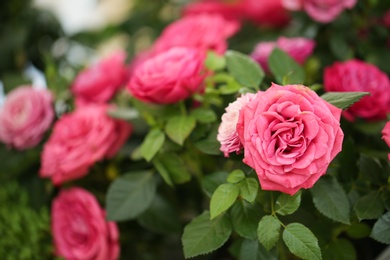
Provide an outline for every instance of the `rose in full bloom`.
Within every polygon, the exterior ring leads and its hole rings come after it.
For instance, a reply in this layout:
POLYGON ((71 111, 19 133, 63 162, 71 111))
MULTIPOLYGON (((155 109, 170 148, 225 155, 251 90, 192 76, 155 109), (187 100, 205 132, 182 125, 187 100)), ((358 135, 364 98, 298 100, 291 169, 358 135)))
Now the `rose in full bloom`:
MULTIPOLYGON (((385 125, 385 126, 382 131, 382 138, 390 148, 390 121, 388 121, 385 125)), ((388 156, 389 162, 390 160, 390 154, 389 152, 388 156)))
POLYGON ((282 3, 285 8, 294 11, 303 9, 312 19, 318 22, 327 23, 331 22, 337 18, 345 9, 350 9, 354 7, 357 1, 355 0, 282 0, 282 3))
POLYGON ((106 213, 100 206, 95 197, 89 192, 80 188, 74 187, 66 190, 61 190, 59 194, 53 201, 51 212, 52 226, 52 231, 56 255, 64 258, 68 260, 113 260, 118 259, 120 251, 118 237, 118 229, 115 222, 107 222, 105 219, 106 213))
POLYGON ((198 15, 194 15, 186 16, 174 22, 166 27, 159 38, 156 41, 153 47, 153 53, 159 53, 169 49, 172 47, 190 47, 202 49, 203 51, 211 50, 222 53, 227 49, 227 39, 236 33, 240 26, 240 25, 237 21, 227 20, 220 16, 221 15, 202 14, 198 15))
POLYGON ((237 126, 237 131, 244 148, 244 162, 254 169, 257 173, 262 189, 280 191, 292 195, 302 188, 311 188, 318 179, 326 173, 328 166, 337 153, 341 151, 343 136, 339 121, 341 110, 323 100, 313 91, 302 85, 293 85, 281 86, 273 84, 268 90, 260 94, 241 109, 237 126))
POLYGON ((128 124, 122 121, 113 119, 107 116, 107 107, 102 105, 89 105, 77 108, 74 112, 64 115, 54 125, 52 134, 47 142, 41 155, 41 166, 40 173, 41 177, 51 178, 53 183, 57 185, 67 181, 80 178, 87 174, 90 167, 96 162, 106 157, 112 157, 122 145, 131 133, 132 127, 128 124))
POLYGON ((357 116, 369 120, 381 120, 386 118, 387 113, 390 113, 390 84, 389 77, 385 73, 381 71, 374 65, 357 60, 350 60, 345 62, 335 62, 332 66, 325 68, 324 77, 324 86, 326 91, 343 92, 370 92, 371 96, 366 96, 346 110, 344 114, 348 120, 352 120, 357 116))
POLYGON ((176 47, 171 49, 145 61, 139 66, 135 70, 131 78, 127 87, 131 94, 142 101, 160 104, 165 104, 174 103, 187 98, 193 94, 202 90, 203 86, 203 80, 206 74, 204 65, 205 53, 197 49, 182 47, 176 47))
POLYGON ((239 153, 242 148, 242 145, 238 136, 236 128, 237 122, 238 122, 239 112, 248 102, 255 98, 256 94, 246 93, 240 97, 235 101, 229 104, 225 109, 226 112, 222 115, 221 123, 218 130, 217 139, 221 145, 220 149, 224 154, 225 157, 229 157, 229 154, 233 152, 239 153))
POLYGON ((75 96, 77 105, 81 105, 91 103, 104 103, 108 102, 123 84, 127 76, 127 70, 125 66, 126 53, 121 51, 112 55, 79 73, 72 84, 71 89, 72 92, 75 96))
POLYGON ((9 93, 4 104, 0 109, 0 141, 10 146, 20 150, 31 148, 37 145, 42 139, 43 135, 50 126, 54 118, 54 111, 52 106, 53 98, 50 92, 46 90, 36 90, 29 86, 20 86, 9 93))
POLYGON ((257 61, 262 67, 265 71, 269 71, 268 64, 268 59, 274 48, 279 48, 284 51, 288 54, 297 62, 302 65, 303 65, 306 60, 312 53, 314 49, 315 45, 315 41, 307 38, 301 37, 289 38, 283 37, 279 37, 276 42, 272 41, 268 42, 261 42, 257 44, 254 50, 251 54, 251 57, 257 61))

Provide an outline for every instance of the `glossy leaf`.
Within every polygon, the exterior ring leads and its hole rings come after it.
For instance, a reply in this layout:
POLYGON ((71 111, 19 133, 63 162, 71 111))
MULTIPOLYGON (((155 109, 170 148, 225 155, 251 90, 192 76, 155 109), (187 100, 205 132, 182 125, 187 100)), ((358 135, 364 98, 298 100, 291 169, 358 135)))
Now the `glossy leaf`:
POLYGON ((238 185, 240 190, 240 196, 245 200, 251 203, 254 202, 255 199, 257 195, 259 188, 259 184, 257 180, 253 178, 245 178, 245 179, 241 181, 238 185))
POLYGON ((222 184, 217 188, 212 196, 210 203, 210 211, 211 219, 213 219, 231 207, 237 198, 237 197, 239 193, 239 189, 236 185, 232 184, 222 184))
POLYGON ((328 92, 324 94, 320 97, 329 103, 339 108, 344 109, 348 108, 350 106, 354 103, 358 101, 363 97, 371 94, 368 92, 328 92))
POLYGON ((292 196, 289 195, 284 193, 279 196, 276 202, 276 207, 275 205, 276 213, 277 213, 281 215, 288 215, 293 213, 299 208, 301 201, 301 191, 298 191, 297 193, 292 196))
POLYGON ((245 177, 245 173, 241 170, 235 170, 231 172, 228 177, 227 180, 230 183, 237 183, 244 179, 245 177))

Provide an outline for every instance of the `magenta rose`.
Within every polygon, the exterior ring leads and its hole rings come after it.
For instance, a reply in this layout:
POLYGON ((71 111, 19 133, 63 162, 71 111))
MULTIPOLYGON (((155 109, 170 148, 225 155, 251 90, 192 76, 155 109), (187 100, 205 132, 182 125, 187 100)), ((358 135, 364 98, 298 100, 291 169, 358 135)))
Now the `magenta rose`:
POLYGON ((288 13, 282 4, 282 0, 241 0, 242 2, 245 17, 259 25, 271 26, 278 27, 286 25, 290 20, 288 13))
POLYGON ((374 65, 357 60, 350 60, 345 62, 335 62, 332 66, 325 68, 324 77, 324 86, 326 91, 341 92, 370 92, 372 95, 363 97, 360 101, 352 105, 344 114, 348 120, 354 120, 355 117, 360 117, 369 120, 379 120, 386 119, 387 113, 390 113, 390 84, 389 77, 385 73, 381 71, 374 65))
POLYGON ((320 177, 325 174, 329 164, 341 149, 344 136, 339 123, 341 110, 323 100, 313 91, 302 85, 293 85, 281 86, 273 84, 268 90, 260 94, 241 109, 237 126, 237 131, 244 148, 244 162, 256 170, 262 190, 276 190, 292 195, 301 189, 311 188, 320 177))
POLYGON ((142 101, 161 104, 165 104, 174 103, 187 98, 203 89, 203 80, 206 74, 204 64, 205 55, 204 52, 194 48, 176 47, 171 49, 145 61, 139 66, 135 70, 131 78, 127 87, 131 94, 142 101))
POLYGON ((243 15, 243 5, 241 4, 242 0, 231 3, 227 3, 219 0, 204 0, 196 2, 187 4, 184 8, 183 12, 185 16, 191 15, 208 14, 217 14, 228 20, 240 20, 243 15))
POLYGON ((303 9, 312 19, 318 22, 327 23, 331 22, 337 18, 345 9, 350 9, 354 7, 357 1, 355 0, 282 0, 282 4, 286 9, 294 11, 301 10, 303 9))
POLYGON ((199 15, 194 15, 186 16, 174 22, 166 27, 160 36, 156 41, 153 47, 153 53, 159 53, 167 50, 173 47, 187 47, 198 48, 205 51, 207 50, 211 50, 222 53, 227 49, 227 39, 231 36, 236 33, 240 26, 237 21, 227 20, 220 16, 221 15, 201 14, 199 15))
POLYGON ((279 48, 284 51, 288 54, 298 63, 302 65, 304 64, 306 60, 312 53, 314 49, 315 45, 315 41, 307 38, 301 37, 289 38, 283 37, 279 37, 276 42, 261 42, 257 44, 254 50, 251 54, 251 57, 259 63, 265 71, 269 71, 268 64, 268 59, 274 48, 279 48))
POLYGON ((67 260, 114 260, 118 259, 120 249, 118 240, 119 236, 118 229, 115 222, 107 222, 105 219, 106 213, 100 206, 95 197, 89 192, 83 189, 74 187, 66 190, 61 190, 59 194, 53 201, 51 212, 52 224, 52 231, 56 255, 67 260))
MULTIPOLYGON (((389 147, 390 147, 390 121, 388 121, 385 125, 382 131, 382 138, 389 147)), ((390 154, 389 152, 388 156, 389 162, 390 160, 390 154)))
POLYGON ((34 147, 40 142, 44 134, 51 124, 54 118, 54 111, 52 106, 53 98, 50 92, 46 90, 36 90, 29 86, 20 86, 9 93, 4 104, 0 109, 0 141, 7 145, 19 150, 22 150, 34 147))
POLYGON ((50 178, 56 186, 64 182, 80 178, 87 174, 90 167, 96 162, 106 157, 112 157, 118 150, 129 136, 132 129, 130 125, 122 121, 113 119, 107 116, 107 107, 102 105, 91 105, 80 107, 73 112, 63 116, 58 120, 54 126, 52 134, 47 142, 41 155, 41 163, 40 176, 50 178))
POLYGON ((239 112, 247 103, 256 97, 256 94, 246 93, 240 97, 235 101, 229 104, 225 109, 226 112, 222 115, 221 123, 218 130, 217 139, 221 145, 220 149, 224 154, 225 157, 229 157, 229 154, 233 152, 239 153, 242 148, 242 145, 238 136, 236 129, 237 121, 238 123, 239 112))
POLYGON ((76 98, 76 104, 81 105, 91 103, 105 103, 111 99, 116 92, 123 84, 126 79, 128 73, 125 66, 126 52, 117 52, 105 59, 86 69, 79 73, 72 84, 71 89, 76 98))

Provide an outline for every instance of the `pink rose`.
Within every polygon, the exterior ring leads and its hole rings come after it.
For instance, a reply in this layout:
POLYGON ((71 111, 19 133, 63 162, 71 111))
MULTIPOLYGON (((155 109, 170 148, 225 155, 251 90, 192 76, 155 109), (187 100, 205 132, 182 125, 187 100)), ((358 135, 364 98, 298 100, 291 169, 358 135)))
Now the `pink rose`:
POLYGON ((325 174, 329 164, 336 155, 341 151, 343 135, 339 122, 341 110, 323 100, 313 91, 302 85, 293 85, 281 86, 273 84, 268 90, 260 94, 241 109, 237 129, 241 141, 244 147, 244 162, 254 169, 257 173, 262 189, 280 191, 292 195, 302 188, 311 188, 320 177, 325 174))
POLYGON ((155 43, 153 49, 153 53, 159 53, 169 49, 172 47, 189 47, 198 48, 204 50, 213 50, 219 53, 223 53, 227 47, 227 39, 231 36, 236 33, 240 26, 238 22, 234 21, 229 21, 218 15, 200 14, 202 15, 193 15, 184 17, 167 26, 155 43))
POLYGON ((242 148, 242 145, 238 136, 236 129, 237 121, 238 123, 239 112, 247 103, 256 97, 256 94, 246 93, 240 97, 235 101, 229 104, 225 109, 226 112, 222 116, 222 120, 218 130, 217 140, 219 141, 221 145, 220 149, 224 154, 225 157, 229 157, 229 153, 235 152, 239 153, 242 148))
MULTIPOLYGON (((385 125, 385 126, 382 131, 382 138, 389 147, 390 147, 390 121, 388 121, 385 125)), ((390 152, 388 155, 388 159, 390 162, 390 152)))
POLYGON ((290 20, 290 18, 286 10, 282 4, 282 0, 242 0, 243 4, 244 12, 245 16, 256 23, 262 25, 270 26, 274 26, 278 27, 286 25, 290 20))
POLYGON ((282 0, 282 3, 285 8, 294 11, 304 9, 307 14, 313 19, 318 22, 327 23, 332 21, 336 19, 344 9, 350 9, 354 7, 357 1, 355 0, 282 0))
POLYGON ((386 118, 386 114, 390 112, 390 82, 388 76, 373 65, 357 60, 350 60, 346 62, 335 62, 332 66, 325 68, 324 77, 324 86, 326 91, 345 92, 352 92, 357 91, 370 92, 372 95, 363 97, 360 101, 352 105, 344 114, 349 120, 353 120, 355 116, 370 120, 381 120, 386 118))
POLYGON ((115 222, 106 222, 105 217, 106 213, 100 206, 95 197, 89 192, 83 189, 74 187, 66 190, 62 190, 59 194, 53 201, 51 212, 52 218, 52 230, 56 253, 57 256, 65 258, 67 260, 113 260, 118 259, 120 251, 118 237, 119 239, 118 229, 115 222))
POLYGON ((19 150, 27 149, 36 146, 42 139, 43 135, 50 126, 54 118, 54 111, 52 106, 53 98, 50 92, 46 90, 36 90, 28 86, 20 86, 9 93, 4 104, 0 109, 0 141, 19 150))
POLYGON ((79 105, 91 103, 105 103, 111 99, 116 92, 122 85, 126 79, 127 73, 125 65, 126 53, 124 52, 118 52, 79 73, 72 84, 71 89, 76 98, 76 103, 79 105))
POLYGON ((131 94, 142 101, 161 104, 174 103, 189 97, 194 93, 203 90, 203 80, 205 76, 205 71, 204 62, 205 56, 204 52, 194 48, 176 47, 147 60, 137 67, 127 87, 131 94))
POLYGON ((279 48, 284 51, 288 54, 298 63, 302 65, 304 64, 306 60, 312 53, 314 49, 315 45, 315 41, 307 38, 301 37, 289 38, 283 37, 279 37, 276 42, 261 42, 257 44, 254 50, 251 54, 251 57, 259 63, 265 71, 269 71, 268 64, 268 59, 274 48, 279 48))
POLYGON ((231 3, 227 3, 217 0, 205 0, 197 2, 188 4, 184 8, 183 12, 185 16, 191 15, 208 14, 217 14, 228 20, 238 20, 242 18, 243 14, 243 5, 241 4, 242 0, 231 3))
POLYGON ((51 178, 54 184, 57 185, 67 181, 80 178, 87 174, 90 167, 96 162, 106 157, 112 157, 118 150, 129 136, 132 129, 130 125, 122 121, 113 119, 107 116, 107 107, 102 105, 91 105, 80 107, 73 112, 63 116, 55 124, 51 135, 44 147, 41 157, 41 166, 40 173, 41 177, 46 177, 51 178))

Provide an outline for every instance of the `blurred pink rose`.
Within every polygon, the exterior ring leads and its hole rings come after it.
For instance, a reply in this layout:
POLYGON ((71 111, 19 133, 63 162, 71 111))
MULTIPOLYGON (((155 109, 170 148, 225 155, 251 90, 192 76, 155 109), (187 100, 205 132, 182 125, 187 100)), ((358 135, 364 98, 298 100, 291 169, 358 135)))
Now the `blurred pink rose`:
POLYGON ((243 9, 242 0, 238 0, 234 2, 224 2, 220 0, 204 0, 188 4, 185 6, 183 12, 185 16, 191 15, 208 14, 216 14, 220 15, 228 20, 240 20, 243 15, 243 9))
POLYGON ((106 212, 100 207, 95 197, 89 192, 80 188, 75 187, 66 190, 62 190, 59 194, 53 201, 51 212, 53 237, 56 255, 64 258, 67 260, 113 260, 118 259, 120 250, 118 238, 119 238, 118 229, 115 222, 107 222, 105 219, 106 212))
POLYGON ((76 98, 76 104, 81 105, 91 103, 105 103, 111 99, 118 89, 122 86, 126 79, 127 73, 125 65, 126 53, 124 52, 117 52, 105 59, 79 73, 72 84, 71 89, 76 98))
POLYGON ((229 104, 225 109, 226 112, 222 115, 222 120, 218 130, 217 140, 219 141, 221 145, 220 149, 224 154, 225 157, 229 157, 229 154, 233 152, 239 153, 242 148, 242 145, 239 139, 236 128, 237 122, 238 122, 239 112, 247 103, 256 97, 256 94, 246 93, 240 97, 235 101, 229 104))
POLYGON ((254 169, 257 173, 262 189, 267 190, 277 190, 292 195, 302 188, 311 188, 320 177, 325 174, 329 164, 340 151, 342 146, 343 134, 339 121, 342 110, 324 101, 313 91, 302 85, 292 85, 280 86, 273 83, 270 88, 251 101, 241 109, 237 126, 237 131, 244 148, 244 162, 254 169))
POLYGON ((388 28, 390 28, 390 10, 387 10, 384 15, 383 14, 382 21, 383 25, 387 27, 388 28))
POLYGON ((283 37, 279 37, 276 42, 261 42, 257 44, 254 50, 251 54, 251 57, 257 61, 265 71, 269 71, 268 64, 268 59, 274 48, 279 48, 284 51, 288 54, 297 62, 302 65, 304 64, 306 60, 312 53, 314 49, 315 45, 315 41, 307 38, 301 37, 289 38, 283 37))
POLYGON ((169 49, 172 47, 189 47, 198 48, 204 50, 213 50, 219 53, 223 53, 227 47, 227 39, 238 31, 240 24, 235 21, 229 21, 218 15, 200 14, 202 15, 193 15, 184 17, 167 26, 155 43, 153 49, 153 53, 159 53, 169 49))
POLYGON ((37 145, 42 139, 43 135, 50 126, 54 118, 54 111, 52 106, 53 98, 50 92, 46 90, 36 90, 29 86, 20 86, 9 93, 4 104, 0 109, 0 141, 10 146, 20 150, 28 149, 37 145))
POLYGON ((91 105, 80 107, 73 112, 63 116, 58 120, 54 126, 52 134, 47 142, 41 155, 41 166, 40 173, 41 177, 50 177, 55 185, 61 184, 64 182, 80 178, 87 174, 90 167, 96 162, 106 157, 112 157, 118 150, 129 136, 132 129, 130 125, 122 121, 113 119, 107 116, 107 107, 102 105, 91 105))
MULTIPOLYGON (((388 121, 385 125, 385 126, 382 131, 382 138, 390 148, 390 121, 388 121)), ((390 162, 390 152, 388 155, 388 159, 390 162)))
POLYGON ((301 10, 303 9, 313 20, 324 23, 328 23, 336 19, 344 9, 350 9, 354 7, 357 1, 355 0, 282 0, 282 4, 286 9, 294 11, 301 10))
POLYGON ((260 25, 273 26, 279 27, 285 25, 289 22, 290 18, 286 10, 282 4, 282 0, 242 0, 243 2, 245 16, 249 19, 260 25))
POLYGON ((140 100, 153 103, 163 104, 174 103, 187 98, 193 94, 202 90, 203 86, 203 80, 206 74, 204 64, 205 55, 204 52, 193 48, 179 47, 175 47, 143 62, 135 71, 127 86, 130 93, 140 100))
POLYGON ((385 119, 388 113, 390 113, 390 84, 389 77, 385 73, 381 71, 374 65, 357 60, 350 60, 345 62, 335 62, 332 66, 325 68, 324 77, 324 86, 326 91, 343 92, 370 92, 371 96, 366 96, 346 110, 344 114, 348 120, 354 120, 355 116, 370 120, 380 120, 385 119))

